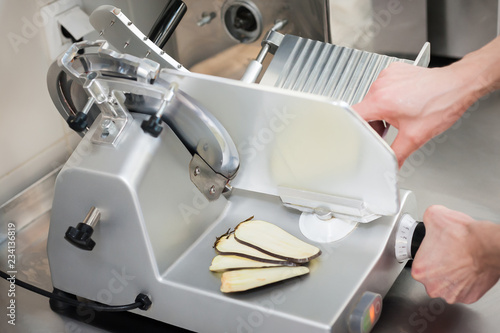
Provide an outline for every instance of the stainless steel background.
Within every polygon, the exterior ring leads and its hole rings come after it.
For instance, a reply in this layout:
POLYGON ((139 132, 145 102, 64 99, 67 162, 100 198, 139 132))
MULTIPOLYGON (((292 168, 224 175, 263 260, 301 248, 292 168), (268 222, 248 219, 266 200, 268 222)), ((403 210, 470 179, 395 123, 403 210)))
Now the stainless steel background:
MULTIPOLYGON (((435 0, 401 0, 397 1, 389 0, 372 0, 372 8, 373 8, 371 28, 367 33, 374 35, 369 50, 375 52, 383 54, 406 56, 416 55, 427 40, 427 3, 435 0), (391 14, 390 7, 396 3, 400 5, 391 11, 396 14, 391 14)), ((434 46, 431 44, 431 53, 434 46)))
POLYGON ((435 55, 460 58, 466 54, 479 48, 497 36, 498 8, 498 0, 428 0, 428 15, 429 39, 432 45, 433 53, 435 55))
MULTIPOLYGON (((231 1, 216 0, 212 1, 202 0, 183 0, 188 7, 188 11, 175 32, 175 40, 169 41, 167 45, 174 43, 179 61, 188 68, 229 48, 239 45, 225 30, 222 15, 222 10, 225 3, 231 1), (209 23, 200 27, 196 24, 202 17, 202 13, 215 13, 215 18, 209 23)), ((326 0, 318 0, 305 1, 297 0, 280 0, 276 1, 260 0, 251 1, 259 8, 263 18, 263 30, 261 36, 254 42, 250 44, 253 52, 242 56, 245 60, 256 57, 260 47, 261 40, 277 19, 286 19, 290 22, 284 27, 284 32, 318 40, 326 40, 328 32, 326 18, 326 0)))

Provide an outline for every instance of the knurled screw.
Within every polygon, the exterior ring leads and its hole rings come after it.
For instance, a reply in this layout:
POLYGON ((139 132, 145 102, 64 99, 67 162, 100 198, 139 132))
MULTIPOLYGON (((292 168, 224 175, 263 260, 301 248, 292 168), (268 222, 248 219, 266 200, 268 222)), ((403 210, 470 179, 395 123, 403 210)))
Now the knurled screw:
POLYGON ((104 138, 110 135, 113 135, 116 131, 116 127, 114 123, 111 119, 104 119, 101 124, 102 134, 101 136, 104 138))

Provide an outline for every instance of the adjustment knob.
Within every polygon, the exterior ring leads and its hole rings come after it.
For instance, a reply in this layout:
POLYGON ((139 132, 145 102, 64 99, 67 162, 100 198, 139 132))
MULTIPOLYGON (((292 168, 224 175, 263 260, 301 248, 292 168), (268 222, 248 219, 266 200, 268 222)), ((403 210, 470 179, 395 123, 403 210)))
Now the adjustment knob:
MULTIPOLYGON (((75 115, 72 115, 67 118, 67 123, 71 129, 77 132, 83 132, 88 126, 88 114, 93 105, 95 101, 95 97, 89 97, 82 111, 77 112, 75 115)), ((90 72, 87 76, 88 80, 93 80, 98 75, 94 72, 90 72)))
POLYGON ((81 249, 89 251, 93 249, 96 244, 95 242, 91 237, 94 231, 94 228, 100 218, 100 214, 99 210, 94 207, 92 207, 85 218, 83 222, 80 223, 75 227, 70 226, 66 232, 64 238, 73 245, 81 249))
POLYGON ((160 118, 156 116, 152 115, 148 120, 144 120, 141 124, 141 128, 146 132, 150 134, 154 137, 158 137, 161 133, 163 129, 163 128, 160 124, 160 118))
POLYGON ((395 252, 396 258, 399 262, 403 262, 406 260, 412 260, 415 256, 418 249, 425 235, 425 227, 423 223, 415 221, 409 214, 404 214, 400 219, 398 228, 396 234, 395 252))
POLYGON ((167 108, 174 97, 178 86, 176 82, 170 84, 169 89, 164 96, 161 104, 156 114, 152 115, 148 120, 144 120, 141 124, 141 128, 147 133, 151 134, 155 138, 159 136, 164 128, 161 125, 161 119, 163 114, 167 108))
POLYGON ((425 236, 426 232, 425 226, 423 222, 417 222, 417 224, 414 230, 413 235, 411 242, 411 257, 413 260, 425 236))
POLYGON ((71 129, 72 129, 77 132, 81 132, 85 130, 87 128, 88 124, 87 119, 88 119, 88 115, 80 111, 80 112, 76 113, 76 115, 72 115, 67 118, 67 123, 71 129))
POLYGON ((84 250, 91 251, 94 247, 96 243, 91 238, 94 231, 93 227, 90 226, 84 223, 78 223, 77 227, 69 227, 65 234, 65 239, 75 246, 79 248, 84 250))

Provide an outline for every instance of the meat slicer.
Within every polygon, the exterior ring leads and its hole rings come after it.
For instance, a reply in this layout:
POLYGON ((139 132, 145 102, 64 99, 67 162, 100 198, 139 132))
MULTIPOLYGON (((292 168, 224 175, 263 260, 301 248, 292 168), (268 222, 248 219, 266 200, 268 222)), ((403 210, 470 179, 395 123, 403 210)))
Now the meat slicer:
MULTIPOLYGON (((378 73, 391 62, 404 60, 309 40, 271 30, 263 42, 262 52, 250 66, 242 81, 191 73, 166 54, 146 36, 116 7, 102 5, 91 16, 91 22, 103 40, 76 43, 53 64, 48 75, 49 92, 57 108, 73 129, 84 137, 57 177, 48 241, 48 254, 53 285, 56 290, 108 305, 128 304, 140 294, 147 295, 153 305, 147 310, 132 310, 141 315, 197 332, 369 332, 382 312, 382 299, 410 257, 416 202, 413 193, 397 188, 397 161, 386 142, 348 106, 361 100, 378 73), (250 216, 272 222, 294 235, 320 247, 323 254, 309 265, 309 275, 241 293, 225 294, 220 293, 220 276, 207 270, 215 253, 212 248, 215 238, 250 216), (262 60, 269 52, 275 55, 259 84, 253 83, 262 69, 262 60)), ((415 63, 424 66, 429 54, 427 45, 415 63)))

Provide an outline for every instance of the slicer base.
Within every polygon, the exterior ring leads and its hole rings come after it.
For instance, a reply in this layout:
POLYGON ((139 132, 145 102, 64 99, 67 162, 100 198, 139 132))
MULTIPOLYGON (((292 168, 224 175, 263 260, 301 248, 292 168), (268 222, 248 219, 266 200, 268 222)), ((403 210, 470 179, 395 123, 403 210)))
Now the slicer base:
MULTIPOLYGON (((310 274, 297 278, 241 293, 225 294, 220 292, 220 274, 210 272, 208 268, 215 253, 212 248, 215 238, 248 217, 254 215, 258 218, 274 223, 299 238, 306 239, 299 231, 300 214, 281 206, 280 198, 236 189, 231 196, 230 204, 219 219, 171 265, 158 276, 152 271, 138 271, 140 264, 137 257, 133 260, 108 262, 105 269, 124 274, 121 279, 127 283, 122 292, 137 291, 148 292, 154 303, 149 311, 133 310, 138 314, 194 331, 213 332, 323 332, 348 332, 348 322, 350 315, 364 291, 371 291, 384 296, 399 274, 404 265, 397 262, 394 255, 394 235, 399 216, 383 217, 371 223, 361 224, 346 237, 336 243, 316 244, 324 253, 309 264, 310 274)), ((401 212, 415 213, 416 206, 413 194, 404 190, 401 195, 401 212)), ((88 283, 84 294, 78 296, 90 298, 102 291, 96 284, 88 283)), ((127 302, 120 293, 112 294, 112 303, 118 304, 127 302)), ((95 271, 90 281, 102 281, 95 271)), ((52 270, 53 276, 62 274, 57 267, 52 270)), ((111 285, 114 289, 120 279, 116 278, 111 285)), ((74 281, 83 278, 75 272, 74 281)), ((139 249, 131 249, 133 254, 139 249)))

